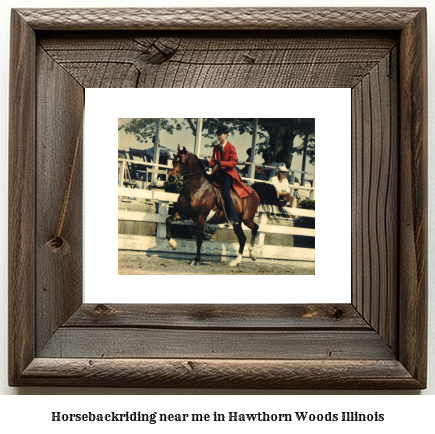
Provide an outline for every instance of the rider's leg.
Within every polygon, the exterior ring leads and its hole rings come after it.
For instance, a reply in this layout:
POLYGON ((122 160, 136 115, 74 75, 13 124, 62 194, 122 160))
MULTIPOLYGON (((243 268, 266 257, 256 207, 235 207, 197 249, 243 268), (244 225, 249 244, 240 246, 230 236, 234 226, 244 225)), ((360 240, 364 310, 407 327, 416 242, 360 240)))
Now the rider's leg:
POLYGON ((219 173, 222 192, 222 195, 224 199, 225 205, 225 209, 227 216, 231 223, 235 222, 239 222, 239 218, 235 210, 233 201, 230 194, 230 191, 232 183, 232 177, 222 170, 219 173))

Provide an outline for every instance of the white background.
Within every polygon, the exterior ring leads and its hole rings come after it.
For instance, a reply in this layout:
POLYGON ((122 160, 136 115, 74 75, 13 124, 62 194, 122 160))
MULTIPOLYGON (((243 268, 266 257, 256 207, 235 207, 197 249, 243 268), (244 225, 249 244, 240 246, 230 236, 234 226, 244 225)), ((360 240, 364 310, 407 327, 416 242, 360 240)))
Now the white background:
MULTIPOLYGON (((429 311, 429 388, 424 391, 387 392, 383 391, 367 391, 343 392, 320 391, 316 394, 331 394, 328 398, 320 396, 291 396, 295 393, 301 395, 305 392, 285 391, 280 392, 240 391, 144 390, 65 388, 8 388, 7 383, 7 310, 7 175, 8 97, 9 15, 11 7, 90 7, 201 6, 297 6, 301 7, 316 6, 335 6, 340 7, 361 6, 388 7, 423 6, 428 8, 429 38, 429 120, 430 131, 429 142, 435 127, 435 113, 433 109, 434 81, 431 77, 434 66, 434 36, 435 6, 433 1, 413 1, 409 0, 379 1, 361 0, 356 2, 323 0, 312 1, 308 0, 288 1, 224 0, 214 1, 185 0, 181 2, 165 0, 159 2, 132 0, 73 0, 62 2, 52 0, 24 1, 3 0, 0 5, 1 34, 0 91, 1 98, 0 117, 1 126, 0 133, 0 199, 1 207, 0 256, 1 307, 0 316, 0 393, 7 395, 56 395, 125 394, 123 398, 82 396, 76 398, 48 396, 41 397, 31 396, 24 397, 0 396, 1 427, 6 427, 10 420, 15 430, 27 429, 35 431, 76 433, 77 430, 95 432, 95 427, 86 425, 65 424, 60 427, 49 423, 46 411, 62 410, 66 411, 87 410, 102 408, 106 411, 116 410, 139 409, 176 412, 178 407, 182 411, 187 405, 190 411, 206 411, 210 408, 218 410, 225 407, 243 407, 252 402, 251 411, 259 409, 266 411, 293 409, 300 407, 326 411, 345 411, 349 409, 356 411, 383 411, 389 415, 388 424, 376 425, 314 425, 304 428, 304 432, 319 428, 336 433, 351 429, 355 432, 405 432, 424 429, 422 424, 432 422, 434 396, 420 397, 412 395, 433 395, 435 390, 434 362, 435 352, 433 313, 435 309, 433 290, 434 267, 430 264, 435 238, 429 225, 429 233, 431 245, 429 255, 429 311), (205 398, 200 396, 174 397, 136 396, 166 394, 204 394, 226 393, 236 395, 241 393, 263 395, 259 397, 217 396, 205 398), (367 395, 382 395, 386 393, 401 395, 388 397, 367 395), (263 396, 271 393, 275 396, 263 396), (341 396, 345 394, 355 396, 341 396)), ((298 425, 280 427, 279 431, 286 432, 297 431, 298 425)), ((143 432, 150 427, 139 425, 133 432, 143 432)), ((429 205, 435 201, 434 190, 430 189, 429 205)), ((183 429, 179 425, 164 426, 165 431, 171 429, 183 429)), ((110 428, 118 431, 126 426, 116 424, 110 428)), ((222 432, 222 427, 210 426, 209 430, 222 432)), ((240 431, 246 426, 236 425, 231 429, 240 431)), ((433 152, 430 152, 430 171, 433 166, 433 152)), ((259 425, 260 429, 271 429, 270 425, 259 425)), ((434 182, 434 175, 430 175, 430 184, 434 182)), ((192 431, 192 423, 184 427, 192 431)), ((227 431, 230 425, 223 428, 227 431)), ((200 429, 208 428, 201 425, 200 429)))
POLYGON ((349 303, 351 298, 351 89, 226 89, 223 101, 221 89, 86 89, 84 162, 85 166, 85 302, 90 303, 323 303, 349 303), (119 118, 141 117, 257 117, 316 118, 316 255, 315 276, 212 276, 204 286, 204 276, 160 276, 118 275, 117 266, 118 227, 117 194, 117 166, 116 153, 118 145, 117 127, 119 118), (333 169, 340 168, 340 200, 331 201, 331 184, 333 169), (92 161, 99 161, 103 167, 113 167, 112 176, 106 176, 104 189, 93 168, 92 161), (102 142, 108 151, 102 155, 100 151, 102 142), (99 234, 99 242, 95 243, 95 237, 86 234, 99 234), (144 105, 142 101, 153 101, 152 105, 144 105), (269 101, 268 105, 258 105, 263 100, 269 101), (295 101, 295 104, 283 104, 282 101, 295 101), (340 130, 339 136, 333 133, 340 130))

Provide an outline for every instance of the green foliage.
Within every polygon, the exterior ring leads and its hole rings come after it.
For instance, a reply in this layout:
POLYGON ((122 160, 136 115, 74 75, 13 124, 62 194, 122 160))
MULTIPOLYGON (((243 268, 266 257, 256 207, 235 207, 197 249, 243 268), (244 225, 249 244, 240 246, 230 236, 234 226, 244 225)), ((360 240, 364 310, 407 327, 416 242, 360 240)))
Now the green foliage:
POLYGON ((302 201, 301 201, 298 206, 298 208, 310 210, 315 210, 315 202, 316 201, 307 199, 302 201))
MULTIPOLYGON (((312 134, 308 136, 307 150, 307 155, 309 158, 309 162, 314 165, 315 165, 315 134, 312 134)), ((303 149, 299 150, 297 150, 297 154, 300 155, 303 153, 303 149)), ((299 137, 304 138, 305 134, 300 132, 299 137)))
MULTIPOLYGON (((212 147, 218 144, 216 133, 217 127, 225 123, 229 128, 229 136, 233 135, 237 132, 241 134, 247 133, 253 135, 253 124, 252 119, 220 118, 205 118, 203 122, 203 136, 214 141, 210 144, 205 144, 205 147, 212 147)), ((152 140, 156 132, 156 118, 134 118, 129 122, 119 127, 118 130, 123 130, 128 134, 133 134, 140 143, 147 143, 152 140)), ((161 129, 172 135, 176 131, 180 131, 184 128, 190 128, 193 135, 196 135, 196 118, 179 119, 173 118, 161 118, 161 129)), ((265 151, 269 151, 269 135, 265 129, 259 126, 257 133, 259 140, 257 143, 256 153, 261 154, 265 151)))
MULTIPOLYGON (((156 118, 134 118, 129 122, 117 128, 120 130, 124 130, 128 134, 133 134, 140 143, 147 143, 152 140, 152 139, 156 133, 156 118)), ((168 118, 161 118, 161 129, 172 135, 176 131, 181 131, 186 126, 186 122, 184 119, 168 118)))
MULTIPOLYGON (((252 137, 254 131, 252 119, 222 118, 206 118, 203 123, 203 136, 204 136, 210 139, 214 139, 211 144, 206 144, 205 147, 212 147, 218 144, 216 137, 216 131, 218 127, 223 124, 227 125, 229 129, 229 137, 233 136, 237 132, 241 134, 249 133, 252 137)), ((269 151, 269 136, 266 130, 260 125, 257 131, 257 136, 259 140, 256 147, 256 153, 260 155, 266 150, 269 151)))
POLYGON ((176 193, 181 193, 182 187, 183 189, 183 185, 182 181, 176 180, 172 182, 168 180, 164 182, 164 188, 165 192, 176 193))
MULTIPOLYGON (((293 141, 294 134, 303 137, 308 134, 307 154, 312 164, 315 164, 315 150, 314 119, 310 118, 292 119, 259 119, 257 134, 256 154, 263 155, 271 151, 270 136, 279 137, 281 148, 286 150, 286 154, 290 155, 293 141)), ((216 133, 218 126, 224 124, 228 126, 229 130, 229 137, 233 136, 237 131, 240 134, 249 134, 252 136, 254 132, 254 126, 253 119, 235 118, 203 118, 203 136, 213 141, 203 146, 208 147, 212 147, 218 144, 216 133)), ((156 132, 156 118, 134 118, 129 122, 119 127, 118 130, 123 130, 128 134, 133 134, 140 143, 147 143, 152 140, 156 132)), ((176 131, 180 131, 185 128, 190 129, 193 135, 196 135, 196 118, 186 118, 182 119, 174 118, 161 118, 161 129, 172 135, 176 131)), ((288 166, 291 162, 291 156, 289 160, 285 162, 288 166)))

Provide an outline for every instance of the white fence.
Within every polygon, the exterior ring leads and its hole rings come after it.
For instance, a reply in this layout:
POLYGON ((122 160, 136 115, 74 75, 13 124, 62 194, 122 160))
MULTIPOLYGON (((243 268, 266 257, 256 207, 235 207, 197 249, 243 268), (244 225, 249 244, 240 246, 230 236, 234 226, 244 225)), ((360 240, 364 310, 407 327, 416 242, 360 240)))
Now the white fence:
MULTIPOLYGON (((118 210, 118 221, 148 222, 157 224, 156 237, 118 234, 118 249, 122 250, 143 251, 168 254, 173 252, 166 239, 166 219, 169 214, 169 204, 178 200, 178 194, 155 190, 148 190, 140 188, 131 188, 123 187, 124 181, 129 175, 127 167, 128 163, 140 164, 146 166, 157 166, 161 169, 171 167, 157 164, 133 161, 120 158, 118 197, 124 197, 140 199, 144 199, 158 203, 158 214, 136 211, 118 210)), ((259 258, 268 259, 282 259, 314 262, 314 249, 307 248, 275 246, 265 245, 265 234, 271 234, 294 235, 315 237, 315 229, 300 228, 268 222, 268 215, 271 210, 268 206, 259 205, 257 221, 259 228, 257 238, 256 250, 259 258)), ((237 256, 238 243, 224 242, 207 242, 203 243, 202 251, 204 255, 229 256, 237 256)), ((176 252, 196 254, 196 240, 183 240, 177 239, 178 247, 176 252)), ((290 215, 298 217, 310 217, 315 218, 315 211, 293 208, 286 208, 290 215)), ((207 226, 233 231, 232 227, 227 228, 224 224, 216 225, 207 223, 207 226)), ((173 222, 174 225, 196 225, 192 220, 179 222, 173 222)), ((306 191, 314 192, 314 187, 303 187, 306 191)), ((242 224, 243 230, 250 231, 246 226, 242 224)), ((260 182, 257 180, 245 179, 249 181, 260 182)), ((301 188, 296 185, 292 185, 293 188, 301 188)), ((290 220, 282 217, 281 221, 290 220)), ((248 255, 247 248, 244 255, 248 255)), ((275 206, 274 212, 278 211, 275 206)), ((249 235, 247 240, 249 244, 249 235)))
MULTIPOLYGON (((138 160, 131 160, 120 158, 118 158, 119 170, 118 186, 123 186, 125 181, 131 180, 129 171, 127 165, 132 163, 136 165, 144 166, 152 170, 156 171, 156 169, 172 169, 172 166, 138 160)), ((289 185, 292 194, 296 188, 299 192, 301 197, 313 200, 315 199, 315 193, 314 178, 312 182, 312 186, 306 184, 302 187, 298 183, 294 183, 295 173, 306 174, 308 173, 295 170, 291 170, 289 171, 292 182, 289 185)), ((251 178, 241 177, 242 180, 247 182, 249 186, 253 182, 274 184, 270 182, 251 178)), ((240 164, 250 165, 254 166, 255 163, 246 162, 240 164)), ((148 179, 143 184, 143 188, 147 188, 148 184, 148 179)), ((276 167, 270 166, 266 166, 264 167, 273 169, 276 167)), ((155 181, 156 177, 153 173, 153 178, 155 181)))
MULTIPOLYGON (((118 248, 122 250, 143 251, 168 254, 173 252, 166 240, 166 220, 168 216, 169 204, 178 200, 178 194, 155 190, 148 190, 137 188, 118 187, 118 197, 144 199, 158 203, 158 214, 152 213, 124 210, 118 210, 118 221, 150 222, 157 224, 156 237, 118 234, 118 248)), ((272 234, 293 235, 315 237, 315 229, 300 228, 278 224, 273 224, 266 218, 271 208, 260 205, 257 220, 259 227, 256 249, 258 258, 269 259, 281 259, 314 262, 314 249, 309 248, 289 247, 265 245, 265 234, 272 234)), ((204 241, 202 249, 202 255, 231 256, 237 256, 238 243, 210 241, 204 241)), ((178 246, 176 253, 196 254, 196 240, 183 240, 177 239, 178 246)), ((286 208, 291 216, 315 218, 315 211, 293 208, 286 208)), ((119 183, 121 187, 124 183, 124 174, 129 173, 125 169, 130 160, 120 159, 119 183)), ((224 224, 216 225, 207 223, 207 226, 233 231, 232 227, 227 228, 224 224)), ((173 222, 174 225, 195 225, 194 221, 184 221, 182 222, 173 222)), ((140 163, 146 165, 169 168, 169 166, 156 165, 155 163, 140 163)), ((249 228, 242 224, 243 229, 249 231, 249 228)), ((314 188, 304 187, 305 190, 314 190, 314 188)), ((248 256, 247 248, 244 255, 248 256)), ((298 188, 297 184, 293 186, 294 188, 298 188)), ((290 219, 282 218, 282 221, 290 219)), ((140 162, 134 161, 135 165, 140 162)), ((249 244, 249 235, 247 240, 249 244)))

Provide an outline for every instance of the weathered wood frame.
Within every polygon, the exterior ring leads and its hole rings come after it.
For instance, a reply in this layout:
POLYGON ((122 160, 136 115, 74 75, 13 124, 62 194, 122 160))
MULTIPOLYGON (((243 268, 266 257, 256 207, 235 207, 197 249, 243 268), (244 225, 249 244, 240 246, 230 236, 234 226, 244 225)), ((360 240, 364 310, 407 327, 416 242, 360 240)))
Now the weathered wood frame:
POLYGON ((426 387, 427 289, 427 134, 426 9, 321 9, 254 9, 44 10, 12 10, 11 74, 10 78, 9 327, 9 380, 11 385, 151 387, 176 387, 301 389, 420 388, 426 387), (76 135, 81 123, 84 105, 84 87, 45 53, 38 41, 41 35, 90 32, 174 31, 200 34, 206 30, 281 32, 289 31, 382 32, 394 35, 398 42, 384 75, 370 71, 353 88, 353 132, 352 303, 348 305, 82 305, 82 167, 77 170, 64 234, 72 246, 68 256, 46 251, 43 243, 54 234, 76 135), (377 124, 383 118, 388 126, 388 139, 377 124), (388 103, 377 96, 382 86, 387 89, 388 103), (383 77, 393 77, 389 84, 381 83, 383 77))

